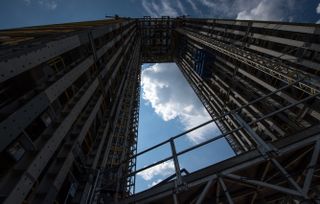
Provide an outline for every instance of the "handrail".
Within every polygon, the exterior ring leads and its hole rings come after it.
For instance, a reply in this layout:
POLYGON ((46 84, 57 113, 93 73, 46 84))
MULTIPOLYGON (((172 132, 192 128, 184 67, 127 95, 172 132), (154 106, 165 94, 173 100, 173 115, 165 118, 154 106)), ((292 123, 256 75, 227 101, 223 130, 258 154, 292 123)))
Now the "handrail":
POLYGON ((152 150, 163 145, 167 143, 172 139, 174 140, 195 130, 207 125, 217 120, 221 119, 226 116, 234 113, 239 111, 246 107, 264 99, 274 94, 290 87, 291 86, 296 84, 304 80, 306 78, 302 78, 302 79, 295 81, 292 83, 286 85, 276 90, 254 100, 240 107, 227 112, 210 120, 192 128, 185 131, 174 136, 173 136, 166 140, 158 144, 148 148, 130 157, 122 162, 120 164, 125 163, 133 158, 134 158, 152 150))
MULTIPOLYGON (((171 156, 165 158, 147 166, 143 167, 128 174, 127 177, 135 176, 136 174, 152 167, 156 166, 169 160, 173 159, 176 173, 177 177, 177 185, 181 185, 183 183, 182 181, 180 169, 178 160, 178 156, 179 156, 210 143, 211 143, 241 129, 245 129, 249 126, 253 124, 257 123, 267 118, 307 101, 314 98, 319 97, 320 92, 313 95, 310 95, 302 99, 290 104, 270 113, 265 115, 250 122, 246 123, 247 127, 244 127, 244 125, 241 125, 238 127, 209 139, 193 146, 185 149, 177 153, 174 145, 175 141, 174 140, 181 137, 186 135, 186 134, 191 132, 202 127, 222 118, 228 115, 235 115, 239 111, 246 107, 251 105, 268 97, 292 86, 304 80, 305 79, 300 79, 284 86, 263 96, 256 99, 242 106, 227 112, 197 126, 185 131, 170 138, 158 144, 144 150, 136 154, 121 162, 118 167, 119 168, 128 161, 133 158, 137 158, 137 157, 150 151, 166 144, 171 144, 171 156)), ((249 134, 252 140, 257 144, 260 144, 254 137, 249 134)), ((262 138, 258 138, 261 142, 265 143, 262 138)), ((260 153, 264 153, 259 148, 260 153)))

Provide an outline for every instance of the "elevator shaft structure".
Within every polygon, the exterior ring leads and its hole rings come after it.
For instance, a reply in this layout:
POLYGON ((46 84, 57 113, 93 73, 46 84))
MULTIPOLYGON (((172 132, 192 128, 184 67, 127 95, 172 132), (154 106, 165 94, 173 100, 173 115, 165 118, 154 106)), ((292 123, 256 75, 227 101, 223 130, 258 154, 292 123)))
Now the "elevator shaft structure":
POLYGON ((193 202, 254 203, 259 201, 269 203, 318 202, 320 189, 319 183, 320 113, 320 25, 294 23, 211 19, 175 18, 166 17, 156 18, 147 17, 141 18, 118 18, 106 20, 51 25, 0 31, 0 136, 1 164, 0 191, 0 202, 7 203, 108 203, 114 202, 129 203, 184 203, 193 202), (175 139, 182 137, 184 133, 142 152, 137 153, 140 83, 140 69, 142 63, 175 62, 213 119, 202 126, 214 121, 222 133, 209 140, 179 152, 175 148, 175 139), (235 152, 235 157, 182 177, 179 165, 179 156, 224 137, 235 152), (174 181, 169 179, 146 191, 135 194, 135 177, 137 173, 170 160, 174 161, 176 172, 174 181), (136 169, 137 157, 164 144, 169 144, 172 149, 172 156, 141 169, 136 169))

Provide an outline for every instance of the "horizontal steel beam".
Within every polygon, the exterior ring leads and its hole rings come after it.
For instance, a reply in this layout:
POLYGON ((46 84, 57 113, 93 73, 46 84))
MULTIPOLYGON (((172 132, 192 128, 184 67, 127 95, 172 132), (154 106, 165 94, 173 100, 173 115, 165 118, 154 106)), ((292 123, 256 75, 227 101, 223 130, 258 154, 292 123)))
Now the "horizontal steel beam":
MULTIPOLYGON (((245 169, 262 162, 266 161, 264 157, 255 150, 246 153, 229 159, 219 163, 203 169, 201 169, 195 172, 185 176, 182 178, 189 188, 191 188, 195 186, 202 185, 213 179, 214 180, 218 178, 218 175, 228 175, 232 174, 237 171, 245 169)), ((306 130, 303 132, 293 135, 289 138, 285 138, 274 143, 275 146, 279 149, 281 153, 278 157, 289 154, 291 152, 304 147, 313 143, 320 139, 319 131, 316 129, 319 127, 315 127, 311 130, 306 130)), ((167 183, 139 193, 128 198, 119 203, 143 202, 147 199, 149 203, 167 195, 166 192, 171 192, 174 187, 173 182, 167 183)), ((288 190, 291 194, 300 196, 301 197, 300 193, 294 190, 288 190)), ((281 189, 282 192, 289 189, 281 189)), ((272 188, 275 186, 268 186, 268 187, 272 188)), ((253 184, 258 186, 258 183, 253 184)))

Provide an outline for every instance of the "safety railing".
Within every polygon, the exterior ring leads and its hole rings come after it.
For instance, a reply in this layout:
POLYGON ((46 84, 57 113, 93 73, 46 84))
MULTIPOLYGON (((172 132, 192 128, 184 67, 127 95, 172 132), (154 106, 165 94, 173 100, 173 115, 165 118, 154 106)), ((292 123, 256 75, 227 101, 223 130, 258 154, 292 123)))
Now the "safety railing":
POLYGON ((261 138, 250 126, 253 125, 277 114, 285 111, 291 108, 315 98, 319 99, 320 91, 312 95, 309 95, 295 102, 281 108, 275 111, 269 113, 248 123, 243 120, 240 113, 242 109, 267 98, 282 91, 302 82, 305 79, 300 79, 284 86, 276 90, 258 98, 240 107, 220 115, 208 121, 186 131, 172 137, 158 144, 144 150, 121 162, 119 168, 125 164, 132 159, 145 154, 149 152, 165 145, 170 145, 171 151, 171 155, 154 163, 135 170, 135 171, 130 173, 128 177, 136 176, 139 173, 168 161, 173 160, 176 178, 175 182, 177 186, 183 184, 183 178, 181 174, 180 165, 178 157, 191 151, 199 148, 210 143, 212 143, 234 132, 238 131, 242 129, 246 131, 250 137, 251 140, 254 141, 256 149, 265 157, 268 157, 273 154, 277 154, 277 150, 271 145, 261 138), (176 140, 198 129, 216 121, 223 118, 228 115, 233 116, 238 121, 239 125, 238 127, 202 142, 190 147, 184 149, 180 151, 177 151, 176 146, 176 140))

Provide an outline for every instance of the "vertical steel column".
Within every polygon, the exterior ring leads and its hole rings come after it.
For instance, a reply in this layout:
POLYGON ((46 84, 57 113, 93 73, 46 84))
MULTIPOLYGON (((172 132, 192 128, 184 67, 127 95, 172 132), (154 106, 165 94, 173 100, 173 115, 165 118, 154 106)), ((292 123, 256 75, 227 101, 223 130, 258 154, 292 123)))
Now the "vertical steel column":
POLYGON ((173 196, 174 204, 179 204, 178 200, 177 195, 176 193, 173 193, 173 196))
POLYGON ((97 185, 99 177, 100 177, 100 171, 102 170, 98 169, 97 172, 96 178, 95 179, 94 186, 91 188, 90 189, 89 196, 87 198, 85 203, 87 204, 91 204, 93 199, 94 198, 97 185))
POLYGON ((182 184, 182 180, 181 175, 179 163, 177 155, 175 146, 174 141, 171 137, 170 142, 171 150, 172 152, 174 165, 177 179, 177 185, 180 186, 182 184))

